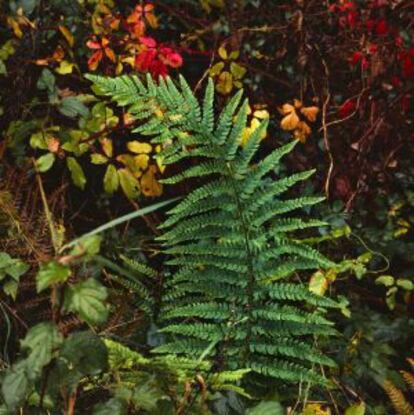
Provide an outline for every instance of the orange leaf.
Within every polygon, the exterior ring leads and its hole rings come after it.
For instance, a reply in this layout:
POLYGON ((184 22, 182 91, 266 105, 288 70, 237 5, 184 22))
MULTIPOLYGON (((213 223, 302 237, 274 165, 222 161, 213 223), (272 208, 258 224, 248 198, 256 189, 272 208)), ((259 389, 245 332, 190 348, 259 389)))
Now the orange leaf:
POLYGON ((98 66, 100 61, 102 60, 103 54, 102 50, 98 50, 89 58, 88 63, 88 67, 91 71, 95 71, 96 70, 98 66))
POLYGON ((105 55, 113 62, 115 63, 116 61, 116 57, 114 52, 111 48, 107 47, 103 50, 105 51, 105 55))
POLYGON ((64 26, 60 25, 59 28, 60 31, 67 41, 71 48, 72 47, 74 46, 74 38, 72 34, 69 29, 64 26))
POLYGON ((295 109, 293 105, 285 103, 280 109, 279 107, 279 112, 283 115, 285 115, 290 114, 290 113, 295 111, 295 109))
POLYGON ((281 127, 283 130, 290 131, 296 129, 300 121, 295 111, 292 111, 292 112, 284 117, 281 122, 281 127))
POLYGON ((315 106, 310 106, 312 107, 304 107, 301 109, 301 113, 311 122, 315 122, 317 117, 317 115, 319 112, 319 108, 315 106))

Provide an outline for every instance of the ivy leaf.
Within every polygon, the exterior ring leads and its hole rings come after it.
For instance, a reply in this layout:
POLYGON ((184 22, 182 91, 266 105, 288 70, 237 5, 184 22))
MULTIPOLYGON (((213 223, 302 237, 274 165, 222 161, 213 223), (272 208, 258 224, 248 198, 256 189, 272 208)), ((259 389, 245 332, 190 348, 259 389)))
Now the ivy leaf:
POLYGON ((91 278, 83 282, 78 283, 66 289, 65 294, 65 308, 69 311, 77 313, 81 318, 81 319, 90 324, 97 324, 102 323, 107 319, 108 311, 105 301, 107 297, 107 292, 106 288, 93 278, 91 278))
POLYGON ((82 168, 75 158, 73 157, 68 157, 67 160, 67 166, 71 173, 72 180, 75 185, 83 190, 85 186, 87 181, 82 168))
POLYGON ((34 379, 39 375, 44 366, 48 364, 52 360, 54 351, 61 345, 63 338, 54 324, 49 322, 41 323, 30 329, 26 336, 21 342, 22 350, 29 350, 29 355, 26 360, 28 369, 29 378, 34 379))
POLYGON ((64 115, 70 118, 74 118, 78 115, 83 117, 87 117, 89 113, 88 108, 82 103, 78 97, 74 96, 70 96, 62 99, 59 106, 59 111, 64 115))
POLYGON ((140 188, 139 183, 135 177, 126 169, 119 169, 118 172, 119 180, 121 187, 125 194, 129 199, 134 199, 138 197, 140 193, 140 188))
POLYGON ((37 284, 37 292, 39 293, 45 289, 55 284, 64 282, 68 279, 71 274, 71 272, 69 268, 61 264, 56 261, 51 261, 45 264, 42 264, 36 278, 37 284))
POLYGON ((106 172, 103 180, 104 186, 105 193, 112 194, 118 189, 119 185, 119 177, 117 171, 117 170, 114 165, 111 164, 107 166, 106 172))
POLYGON ((24 400, 29 392, 30 388, 30 382, 27 375, 26 370, 26 361, 21 361, 10 368, 6 373, 2 381, 1 389, 2 395, 4 402, 9 410, 15 412, 24 400))
POLYGON ((41 172, 45 172, 49 170, 53 165, 55 160, 55 155, 52 153, 48 153, 36 159, 36 163, 37 169, 41 172))

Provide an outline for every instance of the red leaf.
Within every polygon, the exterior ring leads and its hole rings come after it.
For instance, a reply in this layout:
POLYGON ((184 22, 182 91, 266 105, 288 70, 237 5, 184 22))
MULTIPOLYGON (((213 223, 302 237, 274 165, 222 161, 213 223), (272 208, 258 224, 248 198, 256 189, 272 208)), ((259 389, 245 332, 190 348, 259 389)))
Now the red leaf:
POLYGON ((147 49, 149 50, 144 50, 139 53, 136 57, 135 61, 135 65, 137 69, 144 72, 148 71, 156 58, 158 52, 154 49, 147 49))
POLYGON ((354 100, 349 99, 345 101, 340 108, 338 112, 341 118, 345 118, 349 115, 355 110, 356 106, 356 104, 354 100))
POLYGON ((86 44, 88 48, 95 50, 101 49, 102 47, 101 43, 97 41, 89 40, 86 44))
POLYGON ((160 50, 160 60, 165 64, 174 68, 177 68, 183 65, 183 60, 180 54, 176 52, 174 52, 172 48, 166 47, 161 47, 160 50))
POLYGON ((384 19, 382 19, 378 21, 376 25, 376 34, 380 36, 382 36, 386 35, 389 31, 389 27, 387 21, 384 19))
POLYGON ((142 44, 150 48, 156 48, 157 44, 156 40, 150 37, 140 37, 139 39, 141 43, 142 44))

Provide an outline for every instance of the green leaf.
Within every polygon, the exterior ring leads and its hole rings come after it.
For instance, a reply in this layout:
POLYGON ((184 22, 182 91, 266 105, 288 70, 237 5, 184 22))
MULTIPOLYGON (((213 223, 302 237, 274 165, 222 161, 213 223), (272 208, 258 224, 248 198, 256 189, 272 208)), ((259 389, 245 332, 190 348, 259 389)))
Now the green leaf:
POLYGON ((105 164, 108 162, 108 158, 101 154, 95 153, 91 155, 91 163, 96 165, 105 164))
POLYGON ((70 96, 62 99, 59 106, 59 111, 64 115, 71 118, 74 118, 79 115, 86 118, 89 114, 89 109, 85 105, 78 97, 74 96, 70 96))
POLYGON ((2 381, 1 390, 3 399, 8 409, 14 412, 22 404, 30 390, 30 382, 27 375, 26 370, 26 361, 21 361, 7 370, 5 375, 2 381))
POLYGON ((407 279, 405 279, 399 278, 398 280, 397 278, 396 285, 399 287, 405 290, 410 291, 414 289, 414 283, 411 281, 407 279))
POLYGON ((140 192, 140 188, 138 180, 126 169, 119 169, 118 171, 119 181, 122 189, 126 196, 130 199, 135 199, 139 196, 140 192))
POLYGON ((92 235, 83 238, 79 240, 77 244, 70 254, 75 256, 82 255, 86 255, 93 256, 99 253, 102 240, 102 236, 98 235, 92 235))
POLYGON ((75 158, 73 157, 68 157, 67 160, 67 166, 71 173, 71 176, 73 181, 75 185, 83 190, 87 181, 82 168, 75 158))
POLYGON ((247 410, 245 415, 270 415, 268 414, 277 415, 285 415, 285 411, 279 402, 273 401, 263 401, 256 406, 247 410))
POLYGON ((32 327, 21 342, 22 350, 28 350, 29 354, 26 360, 27 362, 28 374, 30 379, 36 379, 39 375, 44 366, 48 364, 52 360, 55 350, 61 345, 63 338, 54 324, 49 322, 45 322, 32 327))
POLYGON ((44 68, 39 79, 37 83, 37 88, 41 90, 45 90, 49 93, 53 93, 55 90, 56 86, 55 85, 55 81, 56 83, 55 77, 52 72, 48 69, 44 68))
POLYGON ((30 140, 30 146, 35 149, 39 149, 46 150, 48 149, 48 147, 46 139, 46 135, 44 132, 40 131, 31 135, 30 140))
POLYGON ((39 171, 41 172, 45 172, 49 170, 52 167, 55 160, 55 155, 52 153, 48 153, 36 159, 36 165, 39 171))
POLYGON ((5 294, 10 296, 13 300, 15 300, 17 296, 18 287, 18 283, 17 282, 13 280, 8 280, 3 286, 3 290, 5 294))
POLYGON ((7 77, 7 70, 5 65, 3 61, 1 59, 0 61, 0 75, 6 75, 7 77))
POLYGON ((61 388, 67 389, 71 392, 75 391, 80 381, 87 376, 96 376, 107 370, 108 364, 108 356, 107 349, 100 337, 91 331, 72 332, 65 340, 61 348, 59 356, 51 374, 51 390, 55 389, 54 384, 61 388))
POLYGON ((352 406, 346 409, 345 414, 346 415, 363 415, 365 414, 366 406, 364 402, 360 402, 362 403, 352 405, 352 406))
POLYGON ((68 279, 71 274, 71 272, 69 268, 53 260, 44 264, 42 264, 36 278, 37 284, 37 292, 39 293, 52 285, 64 282, 68 279))
POLYGON ((375 283, 378 285, 383 285, 387 287, 389 287, 393 285, 394 283, 394 277, 393 277, 389 275, 382 275, 375 280, 375 283))
POLYGON ((114 165, 111 164, 107 167, 106 171, 103 182, 104 182, 104 189, 108 194, 112 194, 118 189, 119 185, 119 178, 117 170, 114 165))
POLYGON ((104 403, 99 404, 94 408, 93 415, 125 415, 127 414, 125 402, 118 398, 111 398, 110 400, 104 403))
POLYGON ((65 294, 65 308, 69 311, 77 313, 81 319, 90 324, 97 324, 102 323, 107 319, 108 311, 105 301, 107 297, 107 292, 106 288, 93 278, 91 278, 83 282, 78 283, 66 289, 65 294))

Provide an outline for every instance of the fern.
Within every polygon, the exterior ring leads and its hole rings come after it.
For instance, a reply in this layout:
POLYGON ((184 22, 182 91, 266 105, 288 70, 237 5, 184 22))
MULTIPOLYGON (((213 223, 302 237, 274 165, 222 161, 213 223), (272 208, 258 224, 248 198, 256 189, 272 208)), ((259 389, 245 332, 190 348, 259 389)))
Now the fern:
POLYGON ((135 131, 152 137, 153 142, 160 143, 164 149, 160 156, 165 164, 176 163, 189 157, 199 159, 198 163, 163 181, 173 185, 189 178, 201 178, 208 181, 194 190, 169 212, 169 216, 161 227, 165 233, 159 238, 170 257, 167 263, 177 270, 168 282, 161 317, 168 341, 154 352, 197 358, 207 349, 209 359, 224 361, 223 370, 250 369, 260 374, 289 381, 325 382, 323 378, 312 370, 313 364, 334 365, 330 359, 321 355, 311 345, 313 335, 336 333, 329 322, 322 317, 323 309, 336 306, 335 301, 312 294, 304 286, 278 281, 288 277, 298 270, 330 267, 334 264, 317 251, 290 236, 291 232, 324 224, 318 221, 303 221, 300 209, 321 202, 320 197, 302 197, 291 199, 283 196, 293 185, 307 179, 313 172, 305 172, 272 180, 268 177, 278 166, 283 156, 292 151, 294 142, 277 149, 255 165, 251 162, 258 149, 263 124, 257 128, 243 148, 239 141, 247 122, 247 101, 241 102, 241 91, 231 99, 216 120, 214 109, 214 86, 210 80, 201 106, 182 76, 178 88, 170 78, 160 80, 158 86, 149 77, 145 86, 136 76, 111 79, 90 76, 100 93, 111 97, 120 105, 128 107, 128 111, 142 123, 135 131))

